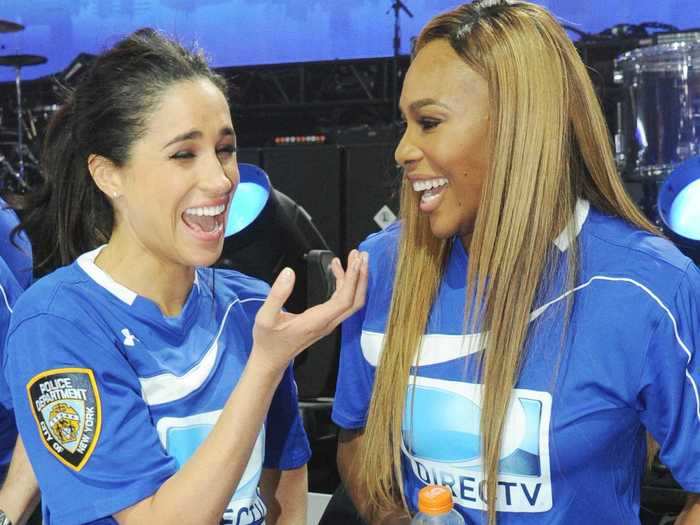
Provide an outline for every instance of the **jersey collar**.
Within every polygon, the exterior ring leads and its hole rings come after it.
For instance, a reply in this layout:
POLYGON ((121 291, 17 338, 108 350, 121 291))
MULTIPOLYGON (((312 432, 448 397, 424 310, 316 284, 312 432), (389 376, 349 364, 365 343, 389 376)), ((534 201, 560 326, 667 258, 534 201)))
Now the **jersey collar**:
MULTIPOLYGON (((565 252, 577 238, 581 231, 588 217, 590 209, 590 204, 588 200, 578 198, 573 215, 568 223, 560 233, 552 242, 561 252, 565 252)), ((456 248, 456 254, 466 267, 468 256, 459 238, 456 235, 453 240, 453 244, 456 248)))
POLYGON ((110 276, 95 264, 95 260, 106 244, 99 247, 78 257, 77 263, 84 272, 94 281, 123 302, 131 306, 138 296, 138 294, 117 282, 110 276))
POLYGON ((568 224, 563 230, 553 241, 553 242, 561 252, 565 252, 576 239, 580 233, 590 211, 590 205, 589 201, 582 199, 578 199, 575 208, 574 213, 568 224))
MULTIPOLYGON (((96 258, 106 245, 103 245, 93 250, 85 253, 78 257, 76 262, 85 273, 95 282, 127 305, 132 306, 138 297, 137 293, 117 282, 108 274, 98 267, 95 263, 96 258)), ((198 276, 198 272, 194 272, 194 286, 199 287, 198 276)))

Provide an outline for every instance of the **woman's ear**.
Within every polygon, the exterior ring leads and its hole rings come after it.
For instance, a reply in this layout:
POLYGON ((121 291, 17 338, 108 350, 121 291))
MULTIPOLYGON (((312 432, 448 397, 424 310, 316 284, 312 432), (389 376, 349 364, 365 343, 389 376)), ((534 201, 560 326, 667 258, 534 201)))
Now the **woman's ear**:
POLYGON ((123 182, 121 174, 116 165, 110 160, 100 155, 94 154, 88 155, 87 163, 89 172, 98 188, 111 200, 115 200, 122 194, 123 182))

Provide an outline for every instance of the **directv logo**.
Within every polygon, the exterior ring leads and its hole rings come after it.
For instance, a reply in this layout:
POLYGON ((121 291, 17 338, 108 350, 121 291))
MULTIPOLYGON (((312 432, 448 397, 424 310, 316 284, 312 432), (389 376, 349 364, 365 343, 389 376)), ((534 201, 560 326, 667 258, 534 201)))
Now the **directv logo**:
MULTIPOLYGON (((262 499, 258 485, 262 472, 265 450, 265 426, 263 425, 252 451, 246 468, 227 508, 221 521, 221 525, 260 525, 264 523, 267 513, 267 508, 262 499)), ((208 412, 185 417, 163 417, 158 420, 157 429, 161 441, 170 456, 174 457, 179 469, 185 464, 207 437, 221 414, 221 410, 208 412)))
MULTIPOLYGON (((413 386, 413 376, 409 385, 404 421, 402 449, 413 474, 424 484, 434 483, 450 486, 456 503, 467 509, 486 510, 486 481, 483 477, 479 428, 481 393, 481 385, 421 377, 417 377, 413 386)), ((498 486, 497 510, 503 512, 545 512, 552 508, 552 496, 549 455, 549 429, 551 413, 551 397, 549 393, 515 388, 508 412, 501 451, 498 486)))

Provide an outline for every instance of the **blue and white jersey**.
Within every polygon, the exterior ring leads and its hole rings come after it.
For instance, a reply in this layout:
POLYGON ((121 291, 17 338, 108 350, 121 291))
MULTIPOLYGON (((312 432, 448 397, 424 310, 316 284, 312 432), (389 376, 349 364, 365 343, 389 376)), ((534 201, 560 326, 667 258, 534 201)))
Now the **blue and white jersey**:
POLYGON ((32 282, 32 273, 33 269, 31 244, 25 232, 21 230, 13 243, 11 233, 14 228, 19 225, 19 219, 13 209, 0 197, 0 254, 18 282, 22 289, 26 289, 32 282))
MULTIPOLYGON (((5 369, 15 405, 17 423, 41 489, 45 524, 115 523, 111 515, 153 494, 192 454, 210 432, 243 371, 251 349, 253 320, 269 289, 265 283, 230 270, 198 269, 194 284, 181 313, 175 317, 164 317, 155 303, 116 283, 94 264, 97 249, 35 283, 17 303, 10 326, 5 369)), ((266 512, 257 484, 263 468, 287 470, 303 466, 311 454, 297 406, 296 388, 290 366, 280 383, 244 474, 221 523, 240 525, 263 524, 266 512)))
MULTIPOLYGON (((576 214, 577 241, 562 235, 554 241, 563 258, 571 242, 580 243, 581 269, 576 287, 567 291, 563 284, 533 311, 528 351, 510 404, 501 451, 497 504, 499 524, 587 524, 594 515, 601 523, 638 523, 640 481, 645 457, 645 429, 649 430, 661 446, 661 459, 687 491, 700 492, 700 363, 696 350, 700 344, 700 271, 669 242, 602 214, 580 200, 576 214), (564 338, 562 334, 567 295, 575 297, 571 320, 564 338)), ((402 455, 405 494, 410 505, 416 511, 418 490, 428 482, 450 486, 457 508, 470 523, 481 523, 485 513, 480 435, 481 386, 474 377, 485 334, 465 333, 465 303, 468 257, 458 240, 453 242, 435 304, 431 311, 416 365, 412 368, 403 426, 402 455)), ((340 370, 332 419, 344 429, 364 428, 376 369, 380 358, 391 298, 400 227, 396 225, 367 239, 360 247, 370 253, 369 289, 365 307, 344 323, 340 370)))
MULTIPOLYGON (((2 374, 0 374, 0 479, 3 479, 10 461, 17 436, 17 432, 9 389, 2 374)), ((12 306, 22 292, 22 288, 16 279, 13 273, 1 256, 0 259, 0 358, 4 357, 5 340, 10 321, 10 316, 13 310, 12 306)))
MULTIPOLYGON (((0 288, 0 332, 0 358, 2 358, 6 333, 12 306, 21 292, 31 284, 32 276, 32 256, 31 245, 25 233, 21 232, 16 239, 17 246, 12 242, 11 235, 12 230, 19 224, 19 220, 15 212, 0 197, 0 288)), ((4 474, 10 461, 17 435, 17 431, 11 404, 11 398, 8 387, 3 377, 0 377, 0 479, 4 478, 4 474)))

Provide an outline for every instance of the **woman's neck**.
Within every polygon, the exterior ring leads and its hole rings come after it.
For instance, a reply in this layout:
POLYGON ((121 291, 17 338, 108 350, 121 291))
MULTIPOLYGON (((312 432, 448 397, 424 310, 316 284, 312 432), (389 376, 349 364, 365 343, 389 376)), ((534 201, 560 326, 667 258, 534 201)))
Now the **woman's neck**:
POLYGON ((163 315, 169 317, 176 316, 181 312, 194 281, 194 268, 180 265, 171 261, 164 260, 140 246, 136 250, 132 243, 126 246, 113 236, 95 260, 95 264, 115 281, 143 297, 150 299, 158 305, 163 315))
POLYGON ((460 235, 460 240, 464 248, 466 254, 467 253, 468 255, 470 247, 473 234, 473 232, 471 232, 467 234, 460 235))

